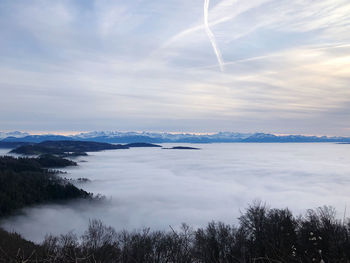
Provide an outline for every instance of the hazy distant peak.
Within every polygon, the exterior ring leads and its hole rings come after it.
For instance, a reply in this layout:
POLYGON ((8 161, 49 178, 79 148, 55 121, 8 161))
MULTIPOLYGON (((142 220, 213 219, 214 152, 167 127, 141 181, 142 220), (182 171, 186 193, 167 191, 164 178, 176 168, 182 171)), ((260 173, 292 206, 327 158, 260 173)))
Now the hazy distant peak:
POLYGON ((14 132, 4 132, 0 133, 0 139, 5 142, 32 142, 36 143, 48 140, 74 140, 91 141, 113 143, 197 143, 209 143, 242 142, 257 142, 262 143, 277 142, 275 143, 284 142, 343 142, 348 143, 350 142, 350 138, 346 137, 309 136, 303 135, 279 135, 261 132, 257 133, 220 132, 209 134, 181 133, 159 132, 147 132, 143 131, 139 132, 102 131, 83 132, 79 134, 67 136, 51 134, 33 135, 16 131, 14 132))
POLYGON ((0 130, 0 139, 6 138, 9 137, 21 138, 26 136, 30 135, 29 133, 25 132, 16 131, 6 132, 1 132, 0 130))
POLYGON ((225 139, 232 138, 246 138, 254 134, 248 133, 226 132, 220 132, 212 134, 206 134, 184 133, 180 133, 158 132, 148 132, 144 131, 140 132, 130 132, 108 131, 95 131, 91 132, 81 133, 72 137, 79 138, 84 138, 107 137, 111 138, 115 137, 136 136, 146 136, 152 138, 172 139, 189 138, 227 138, 225 139))

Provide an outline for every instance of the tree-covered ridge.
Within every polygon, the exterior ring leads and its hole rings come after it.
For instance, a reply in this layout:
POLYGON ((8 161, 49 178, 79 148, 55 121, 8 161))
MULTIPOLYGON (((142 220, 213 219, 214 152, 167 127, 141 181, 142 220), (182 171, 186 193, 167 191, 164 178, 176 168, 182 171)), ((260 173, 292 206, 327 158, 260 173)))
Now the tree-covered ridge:
POLYGON ((21 157, 17 158, 6 156, 0 157, 0 171, 11 170, 18 172, 33 171, 37 171, 41 172, 45 168, 61 168, 69 166, 76 166, 77 164, 76 162, 66 159, 58 157, 53 155, 45 154, 46 155, 41 155, 37 158, 25 158, 21 157))
POLYGON ((0 150, 1 148, 4 149, 12 149, 25 145, 32 144, 29 142, 14 142, 0 141, 0 150))
POLYGON ((64 157, 67 156, 73 156, 86 155, 86 152, 92 152, 105 150, 122 149, 128 149, 134 147, 160 147, 162 146, 146 143, 136 143, 124 145, 119 144, 115 145, 114 144, 97 142, 85 141, 78 141, 67 140, 63 141, 46 141, 39 143, 35 144, 23 145, 11 151, 12 153, 28 155, 52 154, 64 157))
POLYGON ((115 145, 107 143, 90 142, 80 141, 70 141, 46 141, 36 144, 24 145, 17 148, 11 151, 13 153, 29 155, 52 154, 59 155, 63 156, 68 154, 81 155, 85 155, 85 152, 89 152, 105 150, 116 149, 127 149, 128 147, 121 145, 115 145))
POLYGON ((46 168, 63 167, 72 165, 76 165, 76 163, 68 160, 52 156, 42 156, 38 158, 17 158, 6 156, 0 158, 0 216, 8 215, 17 209, 30 205, 69 199, 76 198, 88 198, 92 196, 85 191, 76 187, 64 179, 63 179, 56 175, 56 172, 46 168))
POLYGON ((54 155, 48 154, 44 154, 42 155, 41 155, 36 159, 40 164, 42 167, 49 168, 61 168, 69 166, 77 166, 77 163, 71 160, 63 158, 58 157, 54 155))
POLYGON ((193 147, 183 146, 173 146, 175 147, 167 148, 162 148, 164 149, 168 149, 172 150, 170 149, 179 150, 200 150, 200 148, 193 147))

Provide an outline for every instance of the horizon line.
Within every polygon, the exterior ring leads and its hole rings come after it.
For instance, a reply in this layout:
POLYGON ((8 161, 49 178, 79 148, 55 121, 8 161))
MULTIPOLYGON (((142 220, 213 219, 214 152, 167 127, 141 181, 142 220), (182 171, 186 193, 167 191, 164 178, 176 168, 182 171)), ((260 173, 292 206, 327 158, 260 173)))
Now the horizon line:
POLYGON ((7 133, 16 132, 27 133, 30 135, 52 135, 71 136, 75 136, 81 134, 85 134, 93 132, 108 132, 131 133, 148 133, 171 134, 188 134, 198 136, 209 135, 213 135, 221 133, 230 133, 249 134, 253 135, 254 134, 269 134, 277 136, 298 136, 313 137, 311 136, 318 137, 350 137, 350 135, 331 135, 319 134, 297 133, 281 133, 257 131, 253 132, 226 131, 206 132, 193 132, 185 131, 181 132, 175 131, 158 131, 136 130, 100 130, 68 131, 48 131, 26 130, 2 130, 1 132, 7 133))

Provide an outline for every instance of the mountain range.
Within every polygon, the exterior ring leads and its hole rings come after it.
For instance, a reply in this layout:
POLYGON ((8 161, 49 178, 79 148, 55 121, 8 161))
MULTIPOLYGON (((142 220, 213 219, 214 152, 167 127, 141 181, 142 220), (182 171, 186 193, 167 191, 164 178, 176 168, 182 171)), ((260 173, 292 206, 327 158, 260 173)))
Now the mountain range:
POLYGON ((81 133, 74 135, 67 135, 67 136, 52 134, 35 135, 24 132, 14 131, 16 132, 0 132, 0 142, 7 142, 17 143, 21 142, 32 143, 39 143, 44 141, 73 140, 102 142, 113 143, 133 143, 137 142, 152 143, 201 143, 236 142, 247 143, 251 142, 264 143, 303 142, 327 142, 350 143, 350 137, 338 137, 316 136, 294 135, 277 135, 266 133, 247 133, 221 132, 213 134, 203 134, 181 133, 176 134, 172 133, 139 132, 98 131, 81 133))

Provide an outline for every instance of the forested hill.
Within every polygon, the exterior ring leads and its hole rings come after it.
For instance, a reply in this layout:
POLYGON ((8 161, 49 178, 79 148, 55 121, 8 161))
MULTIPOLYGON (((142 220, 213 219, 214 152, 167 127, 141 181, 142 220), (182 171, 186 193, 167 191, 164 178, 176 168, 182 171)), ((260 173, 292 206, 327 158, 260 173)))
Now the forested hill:
POLYGON ((89 152, 105 150, 118 149, 127 149, 128 147, 121 145, 115 145, 107 143, 90 142, 78 141, 71 141, 65 140, 67 141, 45 141, 40 143, 34 144, 24 145, 17 148, 11 151, 13 153, 29 155, 51 154, 60 155, 74 154, 75 155, 86 155, 85 152, 89 152))
POLYGON ((134 147, 162 147, 158 145, 146 143, 136 143, 124 145, 119 144, 115 145, 115 144, 96 142, 86 141, 74 141, 67 140, 63 141, 46 141, 39 143, 34 143, 20 146, 11 151, 13 153, 29 155, 52 154, 62 156, 72 156, 86 155, 86 152, 93 152, 105 150, 124 149, 128 149, 134 147))
POLYGON ((64 167, 72 165, 76 165, 76 163, 66 159, 46 155, 39 158, 17 158, 6 156, 0 158, 0 217, 11 214, 12 212, 25 206, 50 202, 66 200, 74 198, 91 198, 91 195, 85 191, 76 187, 70 183, 68 181, 57 176, 55 171, 47 169, 48 168, 64 167))

